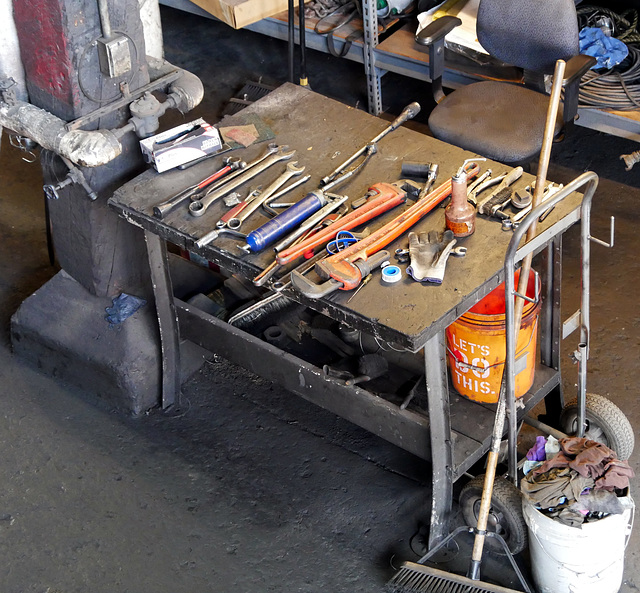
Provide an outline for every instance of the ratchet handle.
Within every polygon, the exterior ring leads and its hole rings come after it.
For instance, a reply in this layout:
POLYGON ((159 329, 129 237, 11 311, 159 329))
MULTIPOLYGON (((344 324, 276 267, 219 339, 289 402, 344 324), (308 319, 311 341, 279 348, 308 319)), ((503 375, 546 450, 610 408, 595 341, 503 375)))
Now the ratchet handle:
POLYGON ((194 195, 198 192, 197 185, 186 189, 180 192, 168 200, 158 205, 153 207, 153 213, 156 218, 162 219, 182 204, 188 201, 194 195))

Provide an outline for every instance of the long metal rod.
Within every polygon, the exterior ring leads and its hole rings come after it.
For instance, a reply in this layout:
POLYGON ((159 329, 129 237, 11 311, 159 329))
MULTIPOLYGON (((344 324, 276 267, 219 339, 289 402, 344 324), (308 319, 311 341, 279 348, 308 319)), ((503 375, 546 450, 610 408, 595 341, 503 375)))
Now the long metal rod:
MULTIPOLYGON (((552 87, 547 114, 542 146, 539 159, 536 181, 532 202, 532 209, 542 203, 555 131, 555 127, 561 98, 562 84, 566 63, 562 60, 557 60, 555 68, 552 87)), ((515 373, 511 371, 507 373, 507 398, 509 429, 508 438, 509 442, 508 459, 509 474, 517 486, 517 416, 515 408, 515 373)), ((515 369, 515 350, 520 329, 525 301, 517 297, 515 304, 513 331, 507 333, 507 340, 514 340, 513 351, 514 360, 510 369, 515 369)), ((521 269, 518 286, 518 294, 526 295, 533 256, 532 252, 524 258, 521 269)), ((536 236, 538 217, 532 221, 527 231, 526 240, 530 241, 536 236)), ((512 297, 508 293, 507 301, 512 297)))

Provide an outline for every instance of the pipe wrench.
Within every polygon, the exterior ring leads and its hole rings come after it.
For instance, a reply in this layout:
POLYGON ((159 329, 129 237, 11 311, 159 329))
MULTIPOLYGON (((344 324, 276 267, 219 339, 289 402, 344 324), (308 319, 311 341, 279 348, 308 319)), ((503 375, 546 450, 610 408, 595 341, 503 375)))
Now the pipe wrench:
POLYGON ((280 251, 277 256, 277 264, 284 265, 293 261, 304 254, 305 252, 334 239, 338 232, 345 230, 350 230, 395 207, 406 202, 406 193, 396 186, 388 183, 379 183, 372 186, 367 193, 367 198, 363 205, 298 244, 294 247, 280 251))
MULTIPOLYGON (((356 288, 367 275, 389 258, 389 253, 382 249, 414 225, 448 196, 452 189, 451 177, 441 185, 397 217, 364 239, 318 263, 315 269, 319 276, 327 280, 321 284, 317 284, 298 273, 292 271, 291 280, 292 286, 309 298, 321 298, 339 290, 350 290, 356 288)), ((468 179, 474 177, 479 171, 479 165, 475 163, 468 163, 465 168, 468 179)))

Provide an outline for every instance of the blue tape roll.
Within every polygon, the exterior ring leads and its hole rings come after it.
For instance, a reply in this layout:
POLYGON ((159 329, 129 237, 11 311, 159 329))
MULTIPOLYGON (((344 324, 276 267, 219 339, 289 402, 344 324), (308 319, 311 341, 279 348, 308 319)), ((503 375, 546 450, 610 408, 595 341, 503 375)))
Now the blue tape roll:
POLYGON ((401 279, 402 275, 401 269, 397 266, 393 265, 387 265, 382 270, 382 281, 389 283, 393 283, 397 282, 401 279))

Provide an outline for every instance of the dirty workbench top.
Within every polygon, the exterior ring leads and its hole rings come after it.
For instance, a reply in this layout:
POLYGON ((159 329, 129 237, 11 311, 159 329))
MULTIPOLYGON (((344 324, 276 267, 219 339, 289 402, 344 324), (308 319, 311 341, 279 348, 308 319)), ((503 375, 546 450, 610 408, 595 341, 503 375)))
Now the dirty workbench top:
MULTIPOLYGON (((501 230, 501 223, 478 216, 474 234, 457 242, 468 248, 466 257, 449 259, 443 285, 425 285, 414 281, 405 272, 406 264, 401 264, 402 281, 390 285, 382 284, 380 269, 374 273, 373 280, 347 304, 352 291, 340 291, 320 300, 313 300, 291 290, 287 295, 342 322, 414 351, 420 349, 429 338, 443 329, 500 283, 505 253, 512 234, 501 230)), ((293 160, 305 166, 312 179, 286 197, 286 201, 296 201, 318 186, 319 180, 389 125, 385 121, 292 84, 285 84, 241 112, 258 116, 276 133, 276 142, 296 150, 293 160)), ((110 205, 131 222, 153 232, 185 249, 193 251, 226 268, 251 278, 273 261, 273 252, 268 248, 260 253, 248 255, 239 250, 237 241, 222 236, 204 248, 197 248, 193 242, 211 230, 225 210, 222 202, 216 203, 201 217, 192 217, 184 206, 161 220, 153 217, 153 208, 179 191, 203 179, 221 166, 221 155, 183 171, 173 170, 161 174, 148 170, 118 190, 110 200, 110 205)), ((438 163, 440 172, 434 188, 453 175, 464 161, 476 155, 402 126, 378 142, 378 151, 361 171, 348 182, 334 190, 355 200, 363 196, 372 184, 383 181, 392 182, 400 179, 402 160, 438 163)), ((537 229, 542 231, 578 208, 581 196, 576 195, 562 201, 537 229)), ((444 208, 438 207, 412 228, 414 232, 444 229, 444 208)), ((276 165, 243 187, 245 192, 259 183, 265 186, 280 174, 284 166, 276 165)), ((250 160, 265 152, 266 142, 226 154, 250 160)), ((369 223, 369 229, 374 230, 414 203, 410 201, 369 223)), ((482 172, 491 167, 494 177, 509 170, 504 163, 480 162, 482 172)), ((248 219, 247 232, 266 221, 260 212, 248 219)), ((392 253, 396 248, 409 246, 406 234, 385 248, 392 253)), ((513 187, 525 187, 535 179, 526 173, 513 187)))

